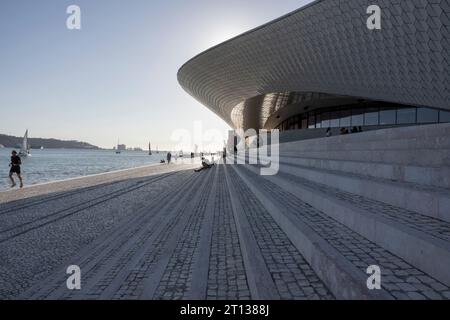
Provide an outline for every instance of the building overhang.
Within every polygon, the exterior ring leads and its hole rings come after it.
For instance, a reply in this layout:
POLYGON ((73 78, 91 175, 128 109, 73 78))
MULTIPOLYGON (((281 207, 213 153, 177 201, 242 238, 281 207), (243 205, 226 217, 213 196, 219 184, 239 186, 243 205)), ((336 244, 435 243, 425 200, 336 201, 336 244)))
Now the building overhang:
POLYGON ((179 84, 191 95, 218 115, 234 128, 262 128, 270 126, 267 122, 279 108, 282 99, 290 93, 313 93, 321 100, 333 97, 347 97, 351 99, 362 99, 450 110, 450 21, 450 0, 435 3, 418 0, 380 2, 382 13, 382 30, 370 30, 366 27, 368 2, 360 0, 320 0, 280 18, 201 53, 182 66, 178 73, 179 84))

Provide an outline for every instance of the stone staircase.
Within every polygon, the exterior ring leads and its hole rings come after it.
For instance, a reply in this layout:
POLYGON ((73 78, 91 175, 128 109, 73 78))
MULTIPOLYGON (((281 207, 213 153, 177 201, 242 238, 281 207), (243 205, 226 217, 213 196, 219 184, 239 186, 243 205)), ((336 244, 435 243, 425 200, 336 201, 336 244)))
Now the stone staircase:
POLYGON ((258 166, 229 166, 246 184, 263 204, 336 297, 345 299, 359 297, 408 299, 433 298, 449 298, 450 270, 450 126, 446 124, 417 127, 396 128, 350 135, 295 142, 280 145, 280 173, 275 176, 260 176, 258 166), (369 291, 366 286, 366 270, 369 265, 381 266, 383 291, 369 291))

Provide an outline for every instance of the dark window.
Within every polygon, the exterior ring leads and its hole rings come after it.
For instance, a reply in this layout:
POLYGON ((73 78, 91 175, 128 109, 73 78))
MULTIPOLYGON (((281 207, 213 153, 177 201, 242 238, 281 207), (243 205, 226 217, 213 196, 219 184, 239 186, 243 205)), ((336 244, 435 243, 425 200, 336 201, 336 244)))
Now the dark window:
POLYGON ((439 120, 439 111, 434 109, 426 108, 418 108, 417 111, 417 122, 420 123, 437 123, 439 120))
POLYGON ((450 111, 440 111, 439 120, 441 122, 450 122, 450 111))
POLYGON ((397 124, 411 124, 416 123, 416 108, 406 108, 404 109, 398 109, 397 112, 397 124))
POLYGON ((352 115, 351 126, 363 126, 364 124, 364 109, 359 109, 352 109, 352 115))
POLYGON ((308 119, 306 114, 303 114, 302 117, 302 122, 301 120, 302 126, 301 125, 302 129, 307 129, 308 127, 308 119))
POLYGON ((321 114, 321 127, 324 128, 329 128, 330 126, 330 114, 329 112, 325 112, 321 114))
POLYGON ((340 127, 350 127, 351 123, 351 110, 344 110, 340 112, 340 127))
POLYGON ((290 130, 294 129, 294 119, 291 117, 288 121, 288 130, 290 130))
POLYGON ((392 125, 396 124, 396 109, 386 108, 387 109, 382 109, 380 112, 380 125, 392 125))
POLYGON ((316 116, 316 128, 320 128, 322 127, 321 116, 321 115, 317 113, 316 116))
POLYGON ((379 123, 379 115, 378 108, 369 108, 365 110, 364 119, 364 125, 370 126, 371 125, 378 125, 379 123))
POLYGON ((297 116, 293 116, 292 119, 292 128, 293 130, 297 129, 297 116))
POLYGON ((308 124, 308 128, 311 129, 315 128, 315 118, 314 113, 309 113, 308 124))

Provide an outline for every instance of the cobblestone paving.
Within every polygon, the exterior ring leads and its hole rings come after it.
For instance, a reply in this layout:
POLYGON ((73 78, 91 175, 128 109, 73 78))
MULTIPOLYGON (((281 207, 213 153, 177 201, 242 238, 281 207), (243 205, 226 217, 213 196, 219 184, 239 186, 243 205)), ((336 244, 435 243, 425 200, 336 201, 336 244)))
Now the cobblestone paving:
MULTIPOLYGON (((446 286, 415 268, 398 257, 372 242, 299 199, 295 195, 290 193, 271 182, 256 176, 248 171, 241 170, 244 174, 256 183, 265 192, 275 199, 280 206, 295 214, 325 240, 365 274, 367 267, 371 265, 379 265, 382 270, 383 278, 382 287, 396 299, 447 299, 450 295, 450 289, 446 286)), ((301 181, 295 177, 288 177, 298 182, 301 181)), ((287 180, 286 174, 278 174, 287 180)), ((302 183, 306 182, 301 179, 302 183)))
POLYGON ((317 276, 309 265, 280 228, 267 211, 232 169, 228 169, 233 184, 238 191, 238 195, 246 216, 249 222, 269 271, 277 288, 279 294, 282 299, 331 299, 332 297, 328 290, 317 276))
MULTIPOLYGON (((147 244, 144 248, 143 256, 141 258, 121 284, 113 296, 116 299, 130 298, 135 299, 140 298, 145 289, 144 285, 147 279, 152 277, 152 271, 166 249, 167 245, 168 239, 174 235, 178 236, 177 232, 182 231, 175 229, 183 224, 181 217, 186 216, 192 216, 193 212, 189 212, 189 205, 183 205, 180 207, 180 199, 177 201, 171 201, 169 207, 164 209, 164 213, 173 215, 170 219, 168 223, 161 228, 157 230, 157 237, 153 240, 151 244, 147 244)), ((192 185, 197 185, 198 181, 194 181, 188 187, 181 195, 183 196, 185 201, 193 201, 197 192, 196 188, 192 188, 192 185)), ((103 280, 103 287, 115 279, 114 273, 110 272, 103 280)), ((122 263, 117 264, 114 269, 121 269, 123 265, 130 258, 124 258, 122 263)), ((155 233, 153 230, 145 232, 146 236, 155 233)))
POLYGON ((189 213, 190 217, 188 223, 183 232, 176 248, 169 262, 156 291, 153 297, 154 299, 177 300, 185 298, 191 287, 193 267, 193 261, 200 242, 200 230, 205 216, 207 203, 212 187, 213 180, 211 175, 213 171, 212 169, 207 173, 201 173, 208 176, 208 180, 201 192, 201 197, 193 212, 189 213))
MULTIPOLYGON (((6 203, 0 204, 0 233, 12 227, 17 226, 37 220, 56 212, 60 211, 65 208, 70 208, 73 206, 80 205, 80 199, 83 199, 82 203, 93 200, 124 188, 129 188, 132 186, 130 181, 119 181, 102 185, 94 186, 68 192, 30 198, 18 202, 6 203), (31 206, 33 210, 28 210, 31 206)), ((133 181, 135 184, 145 179, 141 178, 133 181)), ((151 180, 157 177, 146 178, 151 180)))
MULTIPOLYGON (((129 259, 140 250, 159 225, 159 223, 154 221, 154 217, 158 216, 167 204, 167 200, 172 200, 171 205, 177 204, 171 193, 173 192, 177 194, 194 181, 191 173, 185 176, 180 175, 176 177, 178 185, 168 192, 162 192, 158 198, 153 199, 154 205, 149 208, 145 208, 123 226, 121 228, 120 235, 113 235, 113 241, 104 241, 94 249, 92 253, 84 260, 87 265, 90 261, 95 261, 93 268, 87 270, 83 267, 86 272, 83 278, 85 283, 89 284, 96 283, 98 277, 103 276, 102 272, 106 269, 110 272, 116 275, 129 259)), ((108 286, 111 281, 114 277, 110 274, 107 280, 100 278, 103 284, 97 286, 93 289, 90 288, 83 293, 91 299, 99 298, 101 294, 108 286)), ((66 292, 65 298, 70 298, 73 294, 66 292)))
MULTIPOLYGON (((49 275, 65 261, 71 261, 79 250, 94 241, 98 236, 119 225, 134 215, 139 208, 170 190, 179 183, 179 179, 183 179, 192 174, 193 173, 180 173, 175 176, 167 177, 162 181, 153 185, 148 185, 143 188, 113 199, 101 205, 84 210, 60 220, 47 224, 0 244, 0 298, 5 299, 13 298, 35 283, 49 275)), ((52 207, 51 201, 46 205, 52 207)), ((32 205, 28 210, 33 211, 32 205)))
POLYGON ((176 185, 173 185, 169 192, 160 192, 158 197, 151 199, 154 204, 150 207, 145 207, 133 217, 127 221, 105 239, 99 239, 99 244, 95 243, 90 247, 85 248, 85 252, 80 253, 80 258, 73 259, 78 263, 84 272, 83 279, 84 284, 82 289, 78 294, 64 289, 65 277, 63 277, 52 286, 49 293, 42 290, 36 297, 43 300, 52 294, 60 299, 84 298, 95 299, 100 297, 102 293, 106 290, 114 279, 110 274, 107 281, 104 279, 105 273, 112 272, 116 275, 123 269, 127 262, 127 259, 131 259, 134 255, 141 251, 146 242, 162 221, 155 220, 161 213, 165 206, 175 204, 178 198, 173 196, 172 192, 180 196, 186 188, 190 188, 190 183, 194 183, 194 174, 185 174, 175 176, 176 185), (99 281, 102 282, 99 286, 99 281))
POLYGON ((219 169, 218 182, 215 199, 214 216, 210 257, 210 262, 207 289, 207 299, 212 300, 228 300, 251 299, 250 290, 248 286, 242 254, 237 230, 230 202, 230 198, 225 179, 225 175, 223 165, 219 169))
MULTIPOLYGON (((384 289, 397 299, 450 299, 450 289, 392 254, 272 183, 269 178, 260 177, 243 168, 221 166, 197 174, 191 171, 165 175, 159 180, 142 178, 97 186, 84 193, 50 195, 2 206, 0 210, 0 221, 11 214, 7 211, 17 209, 20 214, 9 226, 20 226, 20 221, 37 227, 0 242, 0 298, 31 297, 43 299, 186 299, 192 296, 194 288, 203 288, 196 294, 212 300, 247 299, 257 296, 258 286, 252 288, 247 277, 252 278, 247 268, 253 264, 243 252, 251 252, 261 259, 258 265, 268 276, 266 281, 273 292, 282 299, 334 299, 331 293, 243 179, 242 174, 284 212, 296 215, 364 274, 368 265, 377 264, 382 268, 384 289), (70 264, 78 264, 82 269, 82 291, 70 291, 64 286, 67 276, 63 269, 70 264), (60 216, 52 222, 46 215, 63 211, 71 214, 60 216), (242 237, 243 230, 251 230, 252 238, 242 237), (36 206, 39 216, 30 214, 36 206), (98 202, 106 196, 108 201, 98 202), (46 213, 45 206, 51 209, 46 213)), ((280 173, 280 177, 295 183, 310 183, 289 175, 280 173)))
MULTIPOLYGON (((390 205, 379 201, 370 199, 362 196, 343 191, 339 189, 307 180, 306 179, 283 173, 278 173, 282 177, 302 184, 306 184, 310 187, 349 203, 352 205, 363 209, 374 214, 390 219, 414 229, 428 234, 432 236, 446 241, 450 241, 450 223, 409 210, 390 205)), ((295 166, 307 169, 312 169, 303 166, 295 165, 295 166)), ((365 177, 363 178, 368 180, 371 179, 375 180, 375 178, 365 177)), ((352 174, 354 176, 363 177, 358 175, 352 174)), ((319 171, 328 171, 322 169, 319 171)), ((346 175, 352 175, 347 172, 346 175)))
POLYGON ((73 197, 47 202, 34 206, 32 211, 27 208, 23 209, 18 209, 17 215, 11 215, 11 211, 0 216, 0 222, 7 221, 10 226, 0 229, 0 243, 7 241, 23 234, 78 213, 87 210, 111 200, 145 187, 153 183, 165 178, 174 173, 145 179, 140 179, 123 183, 110 184, 103 187, 93 189, 88 192, 81 190, 73 197))

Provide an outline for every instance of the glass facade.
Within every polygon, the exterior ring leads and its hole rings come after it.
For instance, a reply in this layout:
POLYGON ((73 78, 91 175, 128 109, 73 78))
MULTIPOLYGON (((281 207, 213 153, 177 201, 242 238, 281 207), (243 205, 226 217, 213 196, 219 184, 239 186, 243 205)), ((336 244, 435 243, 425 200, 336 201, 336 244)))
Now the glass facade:
POLYGON ((417 121, 420 123, 434 123, 439 122, 439 111, 437 110, 426 108, 418 108, 417 111, 417 121))
POLYGON ((391 106, 375 107, 372 103, 361 106, 343 107, 328 109, 323 109, 307 112, 289 118, 276 127, 281 131, 297 129, 310 129, 329 128, 369 126, 400 125, 438 123, 445 123, 450 122, 450 111, 445 111, 428 108, 404 107, 395 107, 391 106))
POLYGON ((415 108, 405 108, 403 109, 398 109, 397 112, 397 124, 415 124, 417 120, 416 115, 417 109, 415 108))
POLYGON ((397 122, 397 110, 394 108, 382 108, 380 111, 380 125, 395 125, 397 122))
POLYGON ((351 123, 353 126, 363 126, 364 124, 364 111, 362 110, 352 110, 352 114, 351 123))
POLYGON ((377 108, 368 108, 365 110, 364 117, 364 125, 366 126, 379 125, 379 109, 377 108))
POLYGON ((439 122, 450 122, 450 111, 440 111, 439 114, 439 122))

